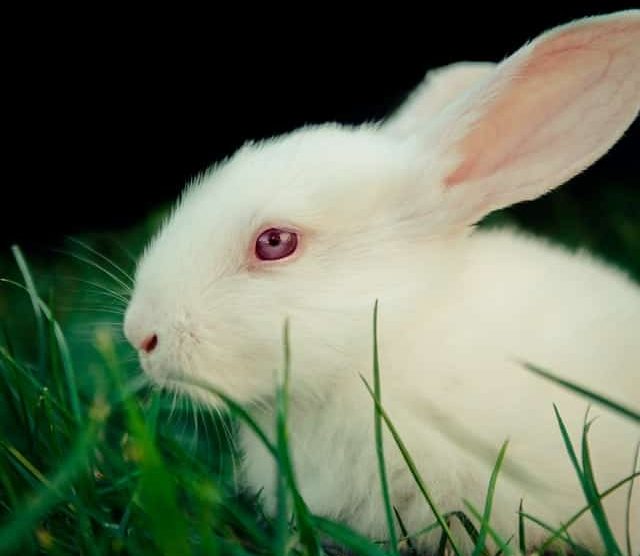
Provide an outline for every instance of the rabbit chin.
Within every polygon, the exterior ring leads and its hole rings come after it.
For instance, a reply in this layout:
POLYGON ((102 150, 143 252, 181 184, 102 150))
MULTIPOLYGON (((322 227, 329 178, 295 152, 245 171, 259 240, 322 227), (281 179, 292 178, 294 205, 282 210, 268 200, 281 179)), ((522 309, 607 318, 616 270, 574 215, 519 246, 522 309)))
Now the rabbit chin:
POLYGON ((154 385, 168 392, 186 396, 199 405, 224 409, 227 405, 224 401, 225 397, 243 405, 263 405, 274 396, 273 373, 260 373, 253 369, 249 372, 235 361, 232 353, 226 350, 219 350, 212 346, 207 349, 189 342, 189 345, 176 345, 169 349, 163 349, 160 353, 140 356, 140 364, 146 375, 154 385))
MULTIPOLYGON (((210 380, 206 380, 201 378, 197 378, 197 374, 188 374, 180 370, 168 373, 162 373, 155 370, 152 365, 142 363, 142 366, 145 372, 155 386, 171 394, 186 397, 197 406, 219 409, 223 409, 228 408, 224 398, 229 398, 235 401, 239 398, 238 393, 232 393, 218 386, 210 380)), ((249 395, 247 399, 242 400, 242 403, 249 404, 253 401, 249 395)), ((247 397, 246 391, 244 396, 247 397)))

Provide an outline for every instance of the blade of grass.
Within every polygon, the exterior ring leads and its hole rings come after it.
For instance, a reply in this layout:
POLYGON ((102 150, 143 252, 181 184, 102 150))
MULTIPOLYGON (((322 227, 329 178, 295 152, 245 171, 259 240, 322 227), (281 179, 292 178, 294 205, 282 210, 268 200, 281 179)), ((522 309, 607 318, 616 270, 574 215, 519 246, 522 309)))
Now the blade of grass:
POLYGON ((480 528, 478 539, 473 552, 471 556, 479 556, 485 549, 487 531, 491 514, 497 479, 499 472, 505 456, 508 443, 508 441, 505 441, 500 450, 490 478, 489 484, 485 501, 485 506, 480 528))
POLYGON ((581 484, 583 483, 583 472, 579 463, 572 443, 567 429, 557 407, 554 403, 553 407, 555 414, 567 452, 570 458, 572 464, 581 484))
POLYGON ((20 372, 11 362, 12 360, 9 355, 4 352, 5 348, 0 346, 0 371, 2 371, 2 375, 1 379, 3 396, 7 402, 3 406, 9 409, 14 418, 12 420, 14 426, 20 426, 21 430, 26 431, 30 439, 33 438, 33 431, 34 425, 30 413, 27 408, 27 395, 20 372))
POLYGON ((474 545, 478 542, 479 532, 472 522, 463 511, 454 511, 449 514, 452 518, 456 518, 461 524, 472 541, 474 545))
POLYGON ((51 483, 41 471, 19 450, 15 447, 1 440, 0 441, 0 447, 5 450, 7 454, 11 456, 15 462, 17 462, 23 469, 27 471, 29 475, 35 479, 44 486, 51 488, 51 483))
POLYGON ((446 556, 447 538, 447 537, 445 533, 442 529, 439 541, 438 546, 435 552, 436 556, 446 556))
POLYGON ((0 457, 0 483, 3 489, 2 492, 6 497, 5 501, 11 508, 15 509, 18 502, 18 496, 12 483, 11 477, 6 460, 8 456, 5 451, 5 457, 0 457))
POLYGON ((573 391, 634 421, 640 424, 640 413, 637 411, 624 406, 605 397, 593 391, 562 378, 542 368, 527 362, 520 362, 525 368, 534 373, 573 391))
POLYGON ((481 521, 481 528, 484 527, 489 535, 497 545, 500 553, 507 555, 513 555, 513 549, 509 545, 509 541, 505 541, 486 521, 481 513, 468 501, 464 500, 465 505, 477 520, 481 521))
MULTIPOLYGON (((408 532, 406 528, 399 512, 395 506, 393 508, 398 525, 399 526, 403 541, 402 542, 406 543, 407 549, 402 551, 413 556, 418 556, 417 550, 413 544, 411 537, 408 536, 408 532)), ((398 544, 399 549, 401 544, 398 544)))
POLYGON ((453 551, 457 556, 461 556, 461 552, 452 536, 448 526, 443 516, 437 508, 415 464, 399 434, 385 410, 378 402, 372 389, 364 377, 359 375, 377 407, 386 425, 401 453, 422 495, 429 506, 440 526, 445 533, 453 551))
MULTIPOLYGON (((0 346, 0 363, 5 362, 7 367, 9 367, 15 371, 14 376, 15 378, 13 384, 17 390, 17 396, 28 416, 30 413, 27 409, 26 403, 29 398, 26 389, 21 385, 26 384, 34 392, 39 392, 45 387, 28 369, 22 366, 19 362, 9 355, 4 348, 0 346)), ((73 422, 73 418, 66 408, 53 398, 50 398, 51 402, 57 412, 68 424, 73 422)))
POLYGON ((540 554, 544 554, 544 550, 550 546, 554 542, 558 540, 570 546, 574 550, 576 549, 576 545, 568 535, 568 531, 557 529, 546 523, 542 520, 526 512, 522 512, 521 516, 526 519, 537 525, 551 534, 551 537, 540 547, 539 552, 540 554))
POLYGON ((176 480, 167 467, 165 462, 157 447, 149 429, 142 418, 142 412, 136 399, 126 395, 124 383, 111 336, 107 332, 96 336, 98 351, 102 356, 117 391, 123 393, 122 403, 134 448, 132 454, 141 472, 135 495, 135 498, 143 509, 156 546, 166 556, 189 554, 187 517, 178 503, 178 494, 176 480))
POLYGON ((65 337, 59 324, 46 304, 40 299, 39 301, 42 312, 50 322, 53 329, 58 349, 62 362, 69 394, 69 402, 71 407, 71 411, 77 423, 82 422, 83 417, 81 409, 80 398, 77 384, 76 375, 70 351, 65 337))
MULTIPOLYGON (((48 355, 49 375, 50 379, 48 382, 49 387, 54 391, 58 399, 66 402, 66 394, 67 390, 64 369, 62 369, 56 336, 52 320, 49 318, 47 331, 48 343, 48 355), (56 354, 58 351, 58 357, 56 354)), ((51 290, 49 297, 48 304, 49 308, 53 306, 53 294, 51 290)))
MULTIPOLYGON (((554 411, 559 425, 564 444, 582 488, 583 492, 588 503, 593 517, 602 536, 602 532, 600 529, 601 525, 599 521, 600 517, 598 508, 596 507, 598 503, 597 493, 595 493, 595 499, 593 488, 580 465, 567 429, 561 417, 557 406, 553 404, 554 411)), ((617 553, 611 553, 611 556, 617 556, 617 553)), ((587 433, 583 428, 583 435, 587 433)))
POLYGON ((398 555, 398 542, 394 522, 393 511, 390 498, 384 455, 381 414, 378 408, 381 404, 380 364, 379 364, 378 341, 378 301, 377 299, 374 306, 373 327, 373 372, 374 394, 376 402, 374 405, 374 422, 375 444, 382 495, 387 525, 391 554, 398 555))
POLYGON ((23 279, 25 287, 30 298, 35 318, 38 342, 38 367, 40 376, 43 380, 46 375, 46 335, 44 319, 43 319, 39 302, 39 298, 34 281, 27 264, 21 251, 17 245, 12 245, 11 250, 23 279))
MULTIPOLYGON (((541 553, 551 545, 551 543, 568 530, 568 528, 587 512, 591 510, 591 504, 587 504, 577 512, 559 528, 557 529, 550 528, 552 536, 543 543, 540 548, 541 553)), ((632 482, 637 478, 640 477, 640 471, 638 471, 617 482, 612 486, 599 494, 599 498, 603 499, 626 484, 632 482)), ((521 514, 525 517, 529 516, 525 513, 521 514)))
MULTIPOLYGON (((632 556, 631 535, 631 504, 634 484, 635 480, 630 480, 626 501, 625 516, 626 526, 625 531, 627 551, 628 556, 632 556)), ((640 475, 639 465, 640 467, 640 443, 638 443, 634 455, 632 469, 632 474, 635 474, 637 469, 640 475)))
POLYGON ((67 459, 51 479, 45 477, 21 454, 11 446, 3 445, 6 450, 42 482, 43 488, 26 502, 20 505, 20 510, 9 523, 0 528, 0 553, 5 554, 9 553, 22 542, 26 535, 33 531, 35 525, 52 507, 65 497, 65 490, 77 475, 86 465, 87 458, 96 442, 104 422, 97 419, 91 419, 85 430, 81 433, 71 450, 67 459))
POLYGON ((288 457, 288 444, 286 423, 288 398, 287 398, 289 378, 287 361, 289 357, 287 335, 287 326, 285 322, 284 357, 285 363, 280 373, 276 373, 276 445, 277 454, 276 479, 276 522, 275 551, 277 556, 286 556, 288 552, 290 503, 290 496, 287 490, 286 471, 286 461, 288 457))
POLYGON ((313 528, 311 514, 299 492, 289 451, 287 426, 288 400, 291 361, 290 352, 289 321, 285 321, 283 334, 284 350, 284 365, 279 377, 276 394, 277 410, 276 415, 278 460, 280 469, 285 479, 293 500, 293 505, 301 543, 306 547, 307 553, 313 556, 319 556, 321 552, 320 545, 313 528))
POLYGON ((583 475, 584 479, 583 486, 587 500, 592 504, 591 511, 608 554, 612 556, 622 556, 622 552, 611 530, 606 514, 602 505, 595 479, 588 442, 588 432, 592 422, 587 422, 587 413, 583 427, 582 442, 582 459, 583 475))
POLYGON ((521 499, 519 504, 518 525, 518 537, 520 553, 522 554, 526 554, 526 534, 524 522, 523 511, 523 499, 521 499))
POLYGON ((314 516, 312 519, 313 524, 316 529, 351 550, 356 554, 365 554, 368 556, 387 556, 389 555, 368 539, 358 534, 349 528, 322 517, 314 516))
POLYGON ((201 546, 204 554, 208 556, 215 556, 220 553, 219 544, 216 537, 213 533, 213 528, 219 520, 219 515, 218 506, 220 502, 220 496, 217 488, 211 480, 201 480, 189 490, 196 496, 198 505, 198 527, 201 546))
MULTIPOLYGON (((449 522, 451 518, 457 518, 475 545, 478 537, 478 531, 468 517, 461 511, 452 511, 443 514, 443 517, 449 522)), ((402 541, 412 538, 416 538, 422 535, 425 535, 441 526, 437 520, 436 521, 412 534, 406 535, 399 540, 402 541)))
MULTIPOLYGON (((283 396, 280 392, 276 398, 277 402, 276 423, 276 429, 277 433, 276 440, 277 459, 276 474, 276 508, 275 531, 275 551, 276 556, 286 556, 288 551, 289 528, 290 502, 289 492, 287 491, 287 487, 284 468, 286 455, 286 432, 283 421, 286 417, 286 410, 282 406, 286 403, 283 396)), ((278 393, 285 387, 279 384, 278 393)))
POLYGON ((0 324, 0 337, 8 354, 14 358, 15 353, 13 345, 7 327, 6 322, 2 321, 0 324))
MULTIPOLYGON (((69 397, 72 413, 77 423, 81 423, 83 418, 80 407, 79 394, 77 386, 76 376, 69 348, 61 328, 50 309, 44 301, 35 294, 35 298, 31 299, 38 304, 40 318, 44 315, 48 320, 53 328, 58 350, 62 361, 69 392, 69 397)), ((16 282, 5 279, 0 279, 0 281, 14 286, 27 292, 30 296, 32 295, 25 286, 16 282)))
POLYGON ((267 548, 272 545, 271 540, 265 531, 256 523, 256 517, 254 512, 250 512, 239 505, 235 499, 224 499, 224 505, 220 500, 219 505, 220 511, 225 513, 233 523, 237 523, 242 526, 243 535, 245 540, 249 538, 255 545, 267 548))

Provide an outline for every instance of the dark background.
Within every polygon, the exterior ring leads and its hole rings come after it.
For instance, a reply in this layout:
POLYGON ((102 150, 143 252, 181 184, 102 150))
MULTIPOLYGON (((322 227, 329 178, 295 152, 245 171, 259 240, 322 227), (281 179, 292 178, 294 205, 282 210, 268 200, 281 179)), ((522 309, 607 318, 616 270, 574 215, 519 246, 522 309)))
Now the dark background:
MULTIPOLYGON (((461 60, 500 60, 545 29, 578 17, 634 7, 630 2, 599 1, 572 7, 522 5, 475 12, 458 5, 435 14, 424 4, 410 11, 390 5, 377 13, 372 6, 349 22, 344 15, 320 13, 320 8, 310 5, 311 14, 274 14, 277 26, 249 6, 240 6, 246 12, 234 18, 225 14, 197 15, 188 22, 166 11, 158 20, 150 13, 139 19, 129 14, 69 14, 54 23, 43 13, 35 25, 29 19, 8 43, 4 75, 5 151, 0 218, 0 248, 17 241, 24 247, 54 244, 67 234, 126 228, 173 200, 190 177, 231 153, 247 139, 261 138, 285 132, 304 124, 328 121, 355 123, 381 118, 397 105, 430 68, 461 60)), ((579 203, 599 205, 603 187, 616 187, 628 197, 629 209, 639 215, 640 126, 637 122, 623 140, 595 166, 566 187, 579 203)), ((520 209, 524 219, 544 218, 545 214, 520 209)))

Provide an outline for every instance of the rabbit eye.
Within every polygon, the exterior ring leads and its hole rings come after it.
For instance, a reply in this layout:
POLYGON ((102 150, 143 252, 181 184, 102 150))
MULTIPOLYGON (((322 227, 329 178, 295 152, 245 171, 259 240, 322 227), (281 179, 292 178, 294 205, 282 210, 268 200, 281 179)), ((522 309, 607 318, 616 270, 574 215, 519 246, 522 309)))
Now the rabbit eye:
POLYGON ((256 240, 255 251, 257 257, 261 260, 265 260, 269 261, 281 259, 290 255, 296 250, 298 242, 298 237, 296 233, 276 228, 270 228, 261 233, 256 240))

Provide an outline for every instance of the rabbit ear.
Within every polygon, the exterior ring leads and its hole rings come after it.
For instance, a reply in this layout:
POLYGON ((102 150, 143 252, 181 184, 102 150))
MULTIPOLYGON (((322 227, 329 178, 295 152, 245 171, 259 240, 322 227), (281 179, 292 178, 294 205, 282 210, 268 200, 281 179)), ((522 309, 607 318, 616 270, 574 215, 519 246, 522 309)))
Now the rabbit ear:
POLYGON ((637 116, 640 105, 640 9, 605 16, 583 19, 548 31, 500 64, 492 74, 469 93, 448 106, 431 125, 423 120, 424 131, 418 142, 418 149, 429 148, 429 176, 435 172, 441 181, 440 199, 444 201, 448 219, 458 224, 473 222, 494 209, 537 197, 571 178, 602 156, 621 136, 637 116))
POLYGON ((423 81, 400 107, 383 125, 386 132, 400 137, 407 136, 419 131, 424 124, 437 116, 443 108, 466 93, 475 85, 490 75, 497 65, 489 62, 460 62, 429 71, 423 81))

